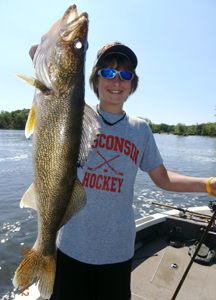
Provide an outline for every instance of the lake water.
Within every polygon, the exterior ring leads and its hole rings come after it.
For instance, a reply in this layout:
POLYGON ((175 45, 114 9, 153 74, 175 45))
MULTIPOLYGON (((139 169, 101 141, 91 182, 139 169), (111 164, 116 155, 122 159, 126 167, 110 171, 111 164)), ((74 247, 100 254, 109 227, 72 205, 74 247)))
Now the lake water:
MULTIPOLYGON (((13 287, 11 281, 14 272, 21 261, 21 248, 23 244, 31 246, 34 244, 37 234, 37 221, 36 212, 30 209, 20 209, 19 204, 21 198, 26 190, 32 182, 32 163, 31 159, 32 139, 27 140, 24 135, 24 131, 12 131, 0 130, 0 237, 0 300, 13 299, 14 295, 13 287)), ((216 138, 193 136, 184 137, 171 135, 154 134, 155 139, 162 156, 164 160, 164 164, 168 170, 190 176, 205 177, 215 176, 216 170, 216 138)), ((161 207, 150 204, 153 201, 171 205, 176 205, 183 208, 187 207, 207 205, 212 198, 206 194, 188 193, 181 194, 168 192, 161 190, 154 185, 147 174, 139 171, 137 176, 134 193, 134 213, 136 219, 154 213, 165 210, 161 207)))

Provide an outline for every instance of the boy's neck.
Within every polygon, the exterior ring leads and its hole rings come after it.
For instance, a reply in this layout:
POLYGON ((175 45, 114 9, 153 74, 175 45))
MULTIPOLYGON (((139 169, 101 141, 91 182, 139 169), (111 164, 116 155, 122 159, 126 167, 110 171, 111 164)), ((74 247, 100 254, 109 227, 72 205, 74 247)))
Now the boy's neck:
POLYGON ((118 115, 122 115, 124 112, 122 108, 124 107, 122 105, 118 106, 120 105, 106 105, 108 104, 104 105, 103 103, 99 103, 98 106, 98 108, 107 113, 110 113, 118 115))

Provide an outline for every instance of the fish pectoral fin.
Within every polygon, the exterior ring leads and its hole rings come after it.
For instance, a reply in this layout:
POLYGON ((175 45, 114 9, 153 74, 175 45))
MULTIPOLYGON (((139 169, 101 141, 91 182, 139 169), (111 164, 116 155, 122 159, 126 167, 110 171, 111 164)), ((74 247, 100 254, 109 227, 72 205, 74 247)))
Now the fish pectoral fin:
POLYGON ((58 230, 63 226, 75 215, 85 207, 86 203, 86 194, 84 189, 79 179, 77 178, 75 182, 72 194, 67 208, 60 224, 58 230))
POLYGON ((78 160, 81 167, 83 167, 88 158, 90 151, 92 148, 92 146, 100 133, 99 130, 101 127, 95 116, 96 114, 95 112, 89 105, 85 104, 82 131, 82 136, 79 153, 79 157, 78 160))
POLYGON ((29 113, 25 128, 25 134, 26 138, 29 138, 34 131, 35 120, 36 116, 36 105, 34 101, 33 104, 29 113))
POLYGON ((14 72, 15 75, 24 81, 37 88, 43 93, 46 94, 49 90, 50 92, 49 88, 48 88, 41 82, 35 78, 34 78, 30 76, 25 75, 18 73, 14 72))
POLYGON ((29 207, 36 210, 37 211, 36 201, 35 196, 34 188, 34 184, 32 183, 28 190, 25 193, 22 198, 20 203, 20 207, 23 208, 25 205, 25 207, 29 207))

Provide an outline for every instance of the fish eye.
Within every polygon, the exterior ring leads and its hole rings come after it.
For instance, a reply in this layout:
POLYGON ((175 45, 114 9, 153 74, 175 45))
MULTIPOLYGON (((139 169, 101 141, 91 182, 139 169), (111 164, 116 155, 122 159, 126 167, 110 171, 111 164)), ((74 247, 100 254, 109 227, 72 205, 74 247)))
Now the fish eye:
POLYGON ((74 41, 74 47, 75 51, 79 52, 83 52, 84 51, 84 47, 83 42, 80 38, 76 38, 74 41))

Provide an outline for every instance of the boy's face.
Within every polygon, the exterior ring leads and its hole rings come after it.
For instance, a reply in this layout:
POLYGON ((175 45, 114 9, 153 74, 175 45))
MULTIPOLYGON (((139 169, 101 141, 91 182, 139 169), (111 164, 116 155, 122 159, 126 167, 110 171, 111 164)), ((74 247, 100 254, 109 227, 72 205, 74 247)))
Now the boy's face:
MULTIPOLYGON (((112 107, 117 110, 116 111, 118 114, 118 111, 122 110, 122 109, 124 102, 129 95, 131 91, 131 81, 129 81, 121 80, 118 73, 114 78, 110 79, 103 78, 100 76, 98 76, 97 84, 96 86, 98 89, 100 104, 101 109, 105 110, 106 107, 112 107)), ((109 68, 116 69, 117 65, 117 62, 113 65, 108 64, 107 68, 109 68)), ((124 70, 122 67, 119 71, 124 70)))

